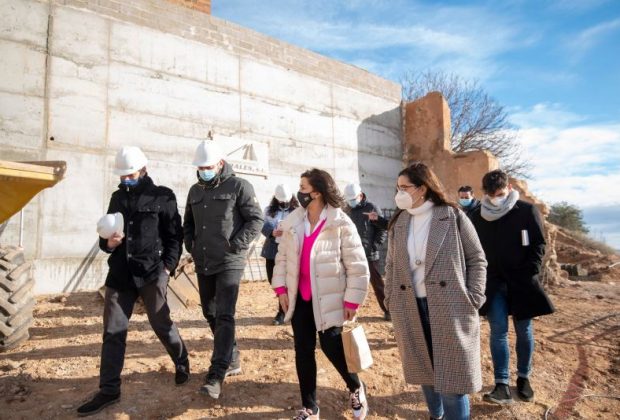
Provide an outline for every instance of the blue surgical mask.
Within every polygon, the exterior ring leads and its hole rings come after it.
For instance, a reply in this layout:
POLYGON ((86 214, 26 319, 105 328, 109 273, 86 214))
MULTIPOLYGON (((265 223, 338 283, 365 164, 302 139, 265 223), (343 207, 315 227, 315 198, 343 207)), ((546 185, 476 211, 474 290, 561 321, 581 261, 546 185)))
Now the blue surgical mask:
POLYGON ((200 177, 203 181, 208 182, 214 179, 217 174, 217 171, 213 170, 198 170, 199 174, 200 177))
POLYGON ((140 178, 134 178, 136 179, 128 178, 124 178, 126 179, 122 179, 121 182, 124 186, 133 187, 137 186, 139 184, 140 180, 140 178))
POLYGON ((356 207, 360 204, 360 200, 356 198, 357 199, 348 200, 348 203, 351 208, 355 208, 356 207))
POLYGON ((466 207, 470 206, 473 201, 473 198, 468 199, 462 198, 459 199, 459 204, 464 207, 466 207))

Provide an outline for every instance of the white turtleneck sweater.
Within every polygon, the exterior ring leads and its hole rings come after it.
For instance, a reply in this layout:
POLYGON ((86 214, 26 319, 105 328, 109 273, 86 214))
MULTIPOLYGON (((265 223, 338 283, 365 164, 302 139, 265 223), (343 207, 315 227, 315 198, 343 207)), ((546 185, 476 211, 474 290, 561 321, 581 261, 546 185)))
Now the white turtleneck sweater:
POLYGON ((425 277, 425 265, 427 245, 434 204, 430 201, 426 201, 419 207, 412 209, 407 209, 407 212, 411 215, 407 243, 410 267, 412 272, 412 283, 416 298, 426 297, 426 290, 424 281, 425 277))

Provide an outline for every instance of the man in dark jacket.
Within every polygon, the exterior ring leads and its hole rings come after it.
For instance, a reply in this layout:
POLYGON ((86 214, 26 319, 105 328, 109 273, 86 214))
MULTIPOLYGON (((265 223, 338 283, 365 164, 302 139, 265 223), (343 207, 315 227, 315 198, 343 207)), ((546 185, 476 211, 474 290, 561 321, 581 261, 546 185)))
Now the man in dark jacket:
POLYGON ((104 309, 104 330, 100 369, 100 390, 91 401, 79 407, 77 411, 80 416, 92 415, 120 399, 121 373, 124 361, 128 323, 136 300, 142 297, 151 326, 170 356, 176 368, 175 381, 178 386, 189 380, 189 367, 188 354, 177 328, 171 319, 166 297, 168 278, 177 266, 181 251, 182 229, 175 196, 170 189, 155 185, 146 172, 147 159, 138 147, 124 147, 117 153, 114 172, 122 179, 119 189, 113 193, 109 204, 108 213, 121 213, 124 221, 124 229, 107 238, 100 237, 99 246, 105 252, 111 254, 108 259, 109 271, 105 283, 106 287, 104 309))
POLYGON ((377 218, 382 216, 381 210, 376 207, 372 202, 368 201, 366 195, 361 191, 361 187, 357 184, 349 184, 345 187, 344 196, 348 204, 346 211, 355 225, 364 247, 370 271, 370 282, 374 291, 380 307, 384 311, 384 320, 391 320, 390 315, 384 303, 385 296, 384 291, 384 282, 379 270, 379 248, 385 241, 387 237, 387 230, 377 223, 373 223, 369 218, 370 213, 376 214, 377 218))
POLYGON ((231 166, 223 160, 223 155, 213 140, 203 142, 198 146, 193 163, 198 169, 197 174, 198 182, 192 186, 188 194, 183 225, 185 248, 192 254, 195 264, 203 313, 214 335, 214 346, 210 366, 202 392, 215 399, 219 398, 224 377, 241 372, 239 355, 235 340, 235 310, 241 278, 245 267, 247 250, 260 231, 263 223, 263 216, 252 186, 248 181, 236 176, 231 166))
POLYGON ((480 205, 480 201, 475 198, 473 188, 467 185, 465 186, 461 186, 458 190, 459 200, 459 204, 468 217, 471 218, 475 211, 480 205))
POLYGON ((480 206, 472 215, 471 219, 477 231, 488 261, 486 291, 486 301, 479 313, 487 316, 491 329, 490 343, 496 386, 492 392, 483 396, 485 400, 501 404, 513 402, 509 387, 508 315, 512 315, 516 336, 517 369, 518 373, 517 388, 521 400, 532 401, 534 394, 528 379, 531 373, 534 344, 532 318, 552 313, 554 309, 539 281, 543 256, 545 252, 545 243, 542 217, 537 209, 532 204, 519 200, 519 192, 512 189, 507 174, 499 170, 486 173, 482 181, 485 194, 480 206))

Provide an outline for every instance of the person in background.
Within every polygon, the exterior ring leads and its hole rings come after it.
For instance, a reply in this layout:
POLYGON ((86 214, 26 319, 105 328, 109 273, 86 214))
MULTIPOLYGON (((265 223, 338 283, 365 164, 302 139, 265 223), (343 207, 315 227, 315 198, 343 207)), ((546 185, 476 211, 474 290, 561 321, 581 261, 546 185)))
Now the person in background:
POLYGON ((532 318, 552 313, 554 309, 539 280, 545 248, 543 221, 539 211, 532 204, 519 200, 519 192, 512 188, 507 174, 499 169, 483 175, 482 183, 485 194, 480 205, 471 218, 484 249, 488 263, 486 283, 486 302, 479 313, 486 316, 490 326, 490 346, 494 369, 495 389, 482 397, 487 401, 502 404, 513 402, 509 386, 510 372, 509 365, 510 359, 508 337, 508 316, 512 315, 516 338, 517 379, 516 384, 519 397, 524 401, 533 401, 534 393, 529 381, 532 369, 534 346, 532 318))
POLYGON ((349 397, 353 418, 357 420, 366 418, 368 407, 365 388, 357 374, 348 372, 341 334, 344 321, 353 319, 366 296, 369 272, 364 249, 354 224, 342 209, 344 202, 335 182, 328 172, 318 169, 312 169, 302 173, 297 197, 301 207, 293 211, 282 223, 282 240, 277 254, 272 285, 285 312, 285 321, 291 320, 294 336, 296 369, 301 393, 302 408, 294 418, 296 420, 319 419, 319 408, 316 395, 317 381, 317 369, 315 357, 316 337, 318 331, 321 349, 344 380, 350 392, 349 397))
POLYGON ((469 394, 480 390, 482 385, 480 357, 480 327, 478 310, 485 301, 484 290, 486 263, 483 250, 471 221, 454 203, 448 202, 443 188, 435 174, 423 163, 415 162, 399 173, 395 200, 398 210, 390 222, 388 230, 388 249, 385 280, 386 305, 392 316, 395 338, 399 349, 406 383, 420 384, 432 419, 465 420, 470 418, 469 394))
POLYGON ((183 228, 185 247, 192 255, 196 269, 202 310, 214 337, 211 363, 201 392, 215 399, 219 398, 225 376, 241 373, 240 357, 235 338, 235 313, 240 283, 246 263, 247 249, 259 234, 263 221, 263 216, 252 186, 247 180, 237 177, 231 165, 224 160, 224 155, 213 140, 201 142, 196 149, 193 164, 196 168, 197 182, 190 188, 185 209, 183 228))
POLYGON ((382 217, 381 210, 368 200, 366 195, 361 189, 359 184, 352 183, 347 185, 344 190, 344 197, 347 202, 346 212, 354 223, 363 244, 370 272, 370 282, 372 286, 379 305, 384 314, 384 320, 390 320, 390 315, 384 304, 384 282, 379 270, 379 250, 381 246, 385 241, 387 237, 387 231, 380 224, 372 222, 369 218, 370 213, 375 213, 377 217, 382 217))
POLYGON ((109 254, 103 317, 103 342, 101 352, 99 391, 92 400, 80 406, 76 411, 80 417, 95 414, 107 406, 119 401, 121 393, 121 373, 124 362, 128 326, 136 300, 141 296, 151 326, 175 365, 175 384, 182 385, 189 381, 190 369, 187 349, 176 326, 171 319, 166 296, 169 277, 177 267, 181 252, 182 234, 181 221, 174 192, 166 187, 155 185, 147 172, 147 158, 138 147, 128 146, 121 149, 116 155, 114 173, 120 177, 120 183, 110 199, 108 213, 121 213, 124 221, 124 231, 114 233, 109 239, 99 238, 99 249, 109 254))
POLYGON ((474 212, 480 205, 480 201, 475 198, 473 188, 467 185, 465 186, 461 186, 458 190, 459 200, 459 204, 461 208, 470 218, 474 212))
MULTIPOLYGON (((280 226, 281 222, 296 208, 300 206, 298 202, 286 185, 280 184, 275 187, 274 195, 269 205, 264 212, 264 223, 261 232, 265 237, 265 241, 260 255, 266 260, 265 265, 268 279, 270 284, 272 283, 273 272, 275 264, 275 258, 278 251, 278 247, 282 233, 280 226)), ((273 321, 273 325, 282 325, 284 322, 284 312, 278 300, 278 310, 273 321)))

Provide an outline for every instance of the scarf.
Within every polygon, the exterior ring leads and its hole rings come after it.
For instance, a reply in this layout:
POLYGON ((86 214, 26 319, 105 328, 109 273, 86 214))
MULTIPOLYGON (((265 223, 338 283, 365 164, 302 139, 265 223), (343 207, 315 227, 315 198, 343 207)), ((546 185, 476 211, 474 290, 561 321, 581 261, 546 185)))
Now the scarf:
POLYGON ((508 197, 500 207, 496 206, 492 203, 487 195, 484 196, 481 202, 481 217, 487 221, 494 221, 499 219, 507 214, 514 206, 519 198, 519 193, 517 190, 513 190, 509 193, 508 197))

